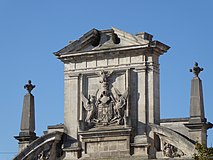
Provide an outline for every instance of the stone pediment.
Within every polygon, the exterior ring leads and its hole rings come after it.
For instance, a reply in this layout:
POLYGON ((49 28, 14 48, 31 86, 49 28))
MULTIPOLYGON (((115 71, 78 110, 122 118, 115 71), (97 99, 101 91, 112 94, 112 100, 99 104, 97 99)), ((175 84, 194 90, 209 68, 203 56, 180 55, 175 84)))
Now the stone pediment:
POLYGON ((106 30, 101 30, 93 29, 86 33, 81 37, 78 40, 72 41, 66 46, 60 50, 54 53, 58 57, 62 56, 71 55, 76 55, 76 53, 101 51, 108 50, 117 49, 115 50, 123 49, 128 47, 131 48, 136 47, 140 47, 142 46, 147 47, 151 45, 162 44, 160 45, 167 48, 163 49, 164 50, 168 50, 168 46, 165 45, 157 41, 152 41, 153 36, 145 32, 141 32, 134 35, 131 34, 120 30, 115 28, 110 29, 106 30))

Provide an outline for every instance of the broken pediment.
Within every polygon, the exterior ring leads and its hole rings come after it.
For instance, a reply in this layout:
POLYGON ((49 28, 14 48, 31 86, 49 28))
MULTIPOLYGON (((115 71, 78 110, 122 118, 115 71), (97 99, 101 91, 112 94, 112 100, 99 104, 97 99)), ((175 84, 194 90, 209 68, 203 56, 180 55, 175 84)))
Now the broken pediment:
MULTIPOLYGON (((119 50, 119 48, 133 47, 140 46, 145 46, 156 45, 156 42, 161 43, 157 41, 151 41, 153 36, 145 32, 141 32, 134 35, 131 34, 120 30, 115 28, 110 29, 106 30, 101 30, 93 29, 86 33, 81 37, 78 40, 72 41, 66 46, 60 50, 54 53, 55 55, 59 57, 63 55, 67 55, 84 52, 95 51, 114 49, 119 50)), ((168 47, 169 46, 167 46, 163 44, 164 48, 165 46, 167 51, 168 47)))

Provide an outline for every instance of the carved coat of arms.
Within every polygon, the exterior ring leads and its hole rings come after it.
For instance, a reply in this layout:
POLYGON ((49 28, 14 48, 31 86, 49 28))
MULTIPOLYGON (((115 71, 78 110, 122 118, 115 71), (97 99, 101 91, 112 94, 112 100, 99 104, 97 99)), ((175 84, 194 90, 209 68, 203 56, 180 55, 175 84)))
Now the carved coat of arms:
POLYGON ((109 78, 111 74, 110 72, 105 71, 101 71, 99 75, 101 76, 101 88, 97 90, 96 95, 89 95, 88 98, 82 93, 82 98, 83 106, 87 113, 84 122, 91 126, 98 125, 102 125, 104 126, 112 124, 124 125, 125 121, 125 112, 127 103, 128 89, 122 94, 120 92, 117 88, 113 87, 109 90, 109 78))

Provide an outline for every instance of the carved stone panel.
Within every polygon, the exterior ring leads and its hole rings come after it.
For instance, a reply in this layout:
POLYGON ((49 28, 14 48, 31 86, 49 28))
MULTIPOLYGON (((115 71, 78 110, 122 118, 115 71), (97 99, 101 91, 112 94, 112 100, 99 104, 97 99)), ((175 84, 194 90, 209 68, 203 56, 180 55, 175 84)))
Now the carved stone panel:
POLYGON ((102 70, 104 71, 97 72, 96 76, 88 75, 86 79, 85 76, 82 80, 82 91, 81 95, 82 105, 82 119, 86 128, 90 128, 100 126, 106 126, 114 124, 118 125, 122 125, 126 124, 126 113, 127 107, 128 91, 128 87, 124 85, 127 83, 126 72, 116 74, 111 71, 106 71, 102 70))

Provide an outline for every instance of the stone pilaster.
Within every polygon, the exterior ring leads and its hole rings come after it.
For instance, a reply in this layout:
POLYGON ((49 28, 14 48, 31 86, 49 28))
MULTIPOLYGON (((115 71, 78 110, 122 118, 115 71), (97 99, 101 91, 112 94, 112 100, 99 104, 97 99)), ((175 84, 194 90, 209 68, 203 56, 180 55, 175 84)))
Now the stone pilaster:
POLYGON ((146 134, 147 115, 147 99, 146 101, 147 95, 147 80, 146 69, 145 67, 142 69, 137 69, 138 79, 138 81, 141 83, 138 83, 138 91, 140 94, 138 100, 138 118, 137 133, 138 135, 142 135, 146 134))
MULTIPOLYGON (((147 55, 147 90, 148 94, 147 99, 147 116, 148 118, 147 119, 148 123, 155 124, 160 124, 160 85, 159 80, 160 82, 159 73, 159 53, 157 52, 153 52, 153 54, 147 55)), ((148 135, 148 141, 150 145, 149 152, 149 158, 155 158, 157 150, 159 150, 159 139, 157 135, 149 129, 147 129, 148 135)))
POLYGON ((65 76, 64 85, 64 123, 66 136, 65 134, 64 139, 64 145, 63 149, 65 153, 65 159, 77 159, 79 156, 79 151, 80 151, 77 132, 78 131, 78 127, 79 103, 79 84, 78 79, 79 81, 79 76, 78 74, 74 75, 70 75, 66 74, 65 76))

